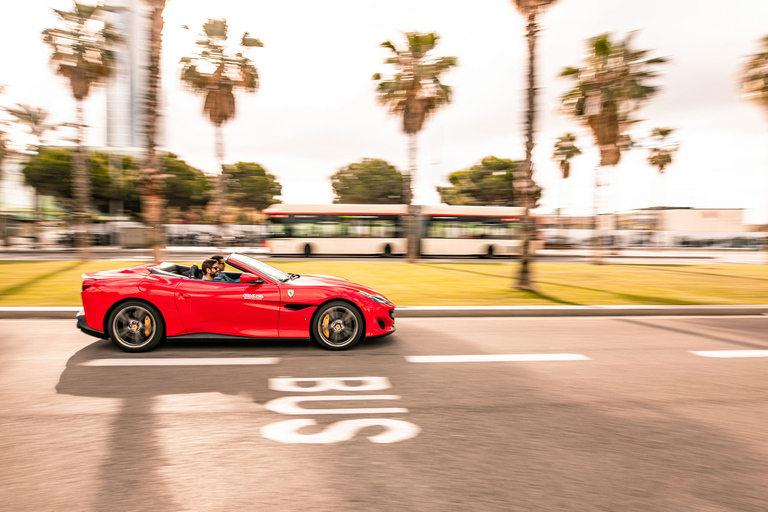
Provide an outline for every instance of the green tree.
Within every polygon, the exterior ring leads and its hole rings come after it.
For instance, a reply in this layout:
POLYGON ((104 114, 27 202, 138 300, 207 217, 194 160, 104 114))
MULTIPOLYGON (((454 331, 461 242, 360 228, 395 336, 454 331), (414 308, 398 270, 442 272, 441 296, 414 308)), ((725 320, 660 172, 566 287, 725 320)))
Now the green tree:
POLYGON ((335 196, 333 202, 339 204, 403 204, 405 194, 404 175, 389 163, 383 160, 366 158, 359 162, 353 163, 338 170, 331 178, 332 185, 335 196))
MULTIPOLYGON (((437 187, 443 202, 452 205, 503 206, 513 206, 518 203, 515 187, 516 174, 521 171, 524 162, 507 159, 500 159, 494 156, 489 156, 482 159, 480 163, 468 169, 453 172, 449 175, 450 187, 437 187)), ((539 196, 535 196, 534 200, 538 200, 539 196)))
POLYGON ((202 170, 192 167, 172 153, 167 153, 162 160, 161 172, 165 176, 161 190, 161 197, 166 205, 186 212, 194 208, 203 208, 209 203, 211 196, 211 183, 202 170))
POLYGON ((533 171, 532 154, 534 146, 534 131, 536 114, 535 103, 536 96, 535 77, 536 45, 536 37, 538 30, 538 16, 557 0, 513 0, 514 5, 527 21, 527 31, 526 35, 528 51, 527 86, 527 107, 525 115, 526 138, 525 159, 522 168, 517 177, 518 185, 519 204, 525 207, 523 223, 523 237, 517 288, 526 291, 533 291, 530 266, 530 246, 533 235, 533 220, 529 212, 540 196, 541 190, 535 183, 533 179, 533 171))
MULTIPOLYGON (((432 57, 427 54, 436 47, 439 36, 434 33, 409 32, 405 34, 408 46, 402 50, 389 41, 382 42, 381 46, 390 50, 394 55, 386 59, 383 63, 393 65, 396 71, 391 79, 384 79, 380 73, 373 74, 373 79, 377 81, 377 98, 379 103, 388 108, 391 113, 403 117, 403 130, 409 137, 409 171, 405 178, 405 204, 412 204, 412 188, 411 181, 416 173, 417 134, 421 130, 426 119, 451 101, 451 88, 441 82, 441 75, 458 64, 456 57, 432 57)), ((416 258, 418 251, 417 231, 413 216, 409 214, 406 228, 408 235, 408 258, 411 262, 416 258)))
POLYGON ((83 101, 88 95, 92 86, 102 83, 114 72, 114 58, 112 47, 122 39, 111 25, 103 20, 103 12, 99 7, 75 2, 72 11, 54 10, 65 28, 50 28, 43 31, 43 39, 52 49, 51 62, 56 66, 58 74, 67 78, 77 106, 77 150, 74 160, 74 177, 73 181, 74 211, 76 222, 85 226, 85 230, 78 233, 78 245, 81 250, 81 259, 86 260, 90 259, 87 212, 90 194, 89 183, 82 147, 84 138, 83 101))
MULTIPOLYGON (((180 60, 183 65, 181 81, 194 92, 205 97, 203 110, 215 127, 216 151, 219 166, 223 165, 224 155, 222 125, 236 115, 234 91, 238 89, 252 94, 258 89, 259 79, 257 70, 249 58, 241 51, 233 55, 227 53, 226 45, 228 29, 226 19, 209 19, 203 26, 203 33, 196 44, 200 52, 191 57, 185 57, 180 60)), ((239 43, 245 49, 264 46, 260 40, 252 37, 245 31, 239 43)), ((218 182, 217 204, 225 200, 224 187, 224 177, 221 173, 218 182)), ((223 210, 224 204, 220 204, 219 210, 223 210)))
MULTIPOLYGON (((119 199, 124 202, 125 211, 137 218, 142 211, 139 183, 143 180, 143 171, 139 162, 128 156, 121 156, 119 164, 123 174, 122 179, 114 179, 114 175, 110 171, 110 156, 105 153, 89 153, 87 157, 90 170, 90 187, 93 191, 89 214, 96 213, 108 213, 110 202, 119 199)), ((43 148, 28 161, 22 170, 26 183, 34 188, 37 193, 53 196, 62 208, 69 210, 73 208, 72 165, 73 150, 66 148, 43 148)), ((210 199, 210 184, 202 171, 190 166, 169 152, 162 160, 163 164, 160 169, 165 177, 161 198, 169 206, 185 211, 198 207, 204 207, 210 199)))
MULTIPOLYGON (((658 66, 668 61, 664 58, 648 58, 649 50, 635 50, 632 45, 633 33, 619 41, 612 41, 609 34, 603 34, 589 40, 590 52, 581 67, 568 67, 560 74, 571 80, 575 86, 562 97, 562 112, 591 128, 602 159, 595 173, 595 198, 594 213, 596 230, 599 208, 600 166, 615 166, 620 160, 621 152, 631 146, 628 132, 635 122, 637 111, 658 92, 659 88, 648 83, 658 76, 658 66)), ((601 263, 601 249, 598 242, 594 262, 601 263)))
POLYGON ((226 178, 225 192, 236 199, 238 205, 255 209, 260 212, 269 206, 281 202, 275 198, 281 194, 282 188, 275 176, 267 172, 261 165, 251 162, 239 162, 230 166, 224 166, 224 174, 226 178))
MULTIPOLYGON (((67 148, 41 148, 37 154, 30 158, 22 170, 26 183, 34 188, 38 194, 53 196, 59 205, 66 210, 72 210, 74 206, 73 172, 72 159, 77 152, 67 148)), ((134 211, 138 206, 138 194, 128 179, 122 186, 110 178, 108 156, 102 153, 91 153, 87 155, 90 170, 88 187, 93 191, 88 214, 96 212, 107 213, 109 209, 109 201, 119 198, 126 201, 126 211, 134 211)), ((136 169, 136 164, 128 157, 124 157, 122 163, 124 170, 136 169)))

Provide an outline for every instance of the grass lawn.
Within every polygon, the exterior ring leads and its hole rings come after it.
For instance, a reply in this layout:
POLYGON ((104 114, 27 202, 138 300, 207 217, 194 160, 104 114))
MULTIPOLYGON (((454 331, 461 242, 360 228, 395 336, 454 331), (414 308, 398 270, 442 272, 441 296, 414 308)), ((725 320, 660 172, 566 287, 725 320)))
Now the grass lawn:
MULTIPOLYGON (((279 269, 302 274, 327 274, 341 276, 367 285, 383 293, 400 306, 427 305, 572 305, 652 304, 665 305, 738 304, 768 304, 768 265, 609 265, 534 263, 532 269, 538 293, 521 292, 513 288, 519 263, 410 263, 398 261, 357 262, 312 260, 298 262, 277 260, 268 262, 279 269)), ((62 261, 58 262, 0 262, 3 279, 0 289, 0 306, 78 306, 82 273, 95 270, 122 268, 138 264, 134 262, 95 261, 91 262, 62 261)))

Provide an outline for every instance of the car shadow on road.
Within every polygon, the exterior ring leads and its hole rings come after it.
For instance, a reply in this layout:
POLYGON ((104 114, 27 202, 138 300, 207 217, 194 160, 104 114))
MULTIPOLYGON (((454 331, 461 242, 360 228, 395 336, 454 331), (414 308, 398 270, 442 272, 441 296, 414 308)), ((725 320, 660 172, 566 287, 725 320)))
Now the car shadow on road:
POLYGON ((118 410, 111 422, 107 436, 107 450, 99 471, 99 492, 95 510, 125 511, 149 508, 159 510, 182 510, 184 506, 174 501, 173 493, 166 488, 162 473, 169 465, 159 433, 161 422, 155 409, 161 396, 215 393, 246 396, 254 405, 254 414, 263 414, 263 404, 276 397, 276 392, 268 389, 267 380, 275 374, 274 367, 267 365, 173 366, 93 366, 88 364, 103 359, 134 359, 171 360, 205 358, 258 358, 281 357, 294 359, 308 357, 321 361, 331 358, 338 363, 340 357, 380 350, 396 345, 398 339, 392 336, 362 340, 352 351, 336 352, 325 350, 310 340, 286 340, 232 341, 202 340, 165 342, 149 353, 128 354, 120 351, 106 340, 99 340, 78 351, 69 359, 56 387, 57 393, 75 396, 119 399, 118 410))
MULTIPOLYGON (((309 475, 360 475, 352 486, 345 477, 323 480, 324 493, 360 510, 415 510, 428 503, 428 510, 610 510, 633 511, 664 510, 764 510, 768 474, 764 458, 748 445, 675 409, 675 400, 623 404, 619 394, 596 389, 584 379, 564 380, 552 385, 555 376, 524 365, 495 363, 482 367, 432 366, 427 372, 422 365, 405 366, 396 386, 405 403, 428 396, 440 396, 440 403, 412 409, 407 418, 423 430, 405 450, 413 456, 359 439, 326 447, 323 459, 311 461, 312 471, 308 471, 304 447, 276 453, 306 461, 286 477, 305 483, 309 475), (483 404, 490 385, 499 404, 483 404)), ((201 393, 243 394, 260 406, 277 396, 265 384, 276 368, 268 366, 90 366, 85 363, 100 359, 149 359, 210 357, 215 347, 215 357, 324 356, 316 368, 329 363, 339 372, 355 368, 361 355, 389 350, 414 337, 371 339, 352 351, 339 354, 324 351, 307 342, 267 342, 249 343, 191 342, 165 344, 150 354, 123 354, 103 340, 87 346, 70 357, 55 389, 63 395, 120 399, 120 406, 109 427, 107 450, 98 473, 100 488, 95 510, 182 510, 185 506, 163 476, 174 467, 160 437, 161 419, 154 408, 162 396, 201 393)), ((270 479, 254 483, 258 497, 289 500, 292 509, 310 509, 319 498, 310 484, 291 497, 269 489, 270 479)), ((419 330, 421 336, 439 337, 448 345, 462 346, 463 336, 429 328, 419 330)), ((238 449, 251 451, 254 464, 265 458, 265 443, 251 442, 238 449)), ((711 407, 706 397, 687 397, 691 403, 711 407)), ((193 474, 199 486, 208 486, 205 475, 193 474)), ((642 385, 643 377, 631 376, 632 385, 642 385)), ((275 479, 270 467, 263 468, 265 477, 275 479)), ((271 414, 255 408, 253 414, 271 414)))

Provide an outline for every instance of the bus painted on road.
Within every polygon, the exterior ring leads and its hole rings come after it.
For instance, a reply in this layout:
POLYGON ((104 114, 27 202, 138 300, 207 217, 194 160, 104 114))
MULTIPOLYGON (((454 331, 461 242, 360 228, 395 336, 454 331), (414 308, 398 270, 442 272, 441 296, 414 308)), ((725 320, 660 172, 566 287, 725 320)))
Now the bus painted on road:
MULTIPOLYGON (((264 210, 267 220, 267 245, 272 255, 377 255, 388 256, 405 254, 407 245, 405 230, 405 220, 408 213, 408 205, 354 205, 350 204, 304 205, 275 204, 264 210)), ((421 240, 420 255, 425 256, 494 256, 519 254, 521 243, 521 221, 525 209, 514 207, 459 206, 441 205, 437 206, 413 206, 421 240)))

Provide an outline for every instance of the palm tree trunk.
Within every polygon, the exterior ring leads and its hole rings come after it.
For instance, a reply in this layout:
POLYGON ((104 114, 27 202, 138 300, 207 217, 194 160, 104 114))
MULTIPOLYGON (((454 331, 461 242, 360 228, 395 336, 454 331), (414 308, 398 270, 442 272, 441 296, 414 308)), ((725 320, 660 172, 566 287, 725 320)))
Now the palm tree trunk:
POLYGON ((416 207, 413 204, 413 191, 412 187, 416 171, 417 145, 416 134, 408 134, 409 140, 409 171, 405 181, 405 201, 408 206, 408 213, 406 217, 407 255, 407 262, 415 262, 418 257, 418 219, 416 207))
POLYGON ((160 86, 160 78, 162 47, 162 31, 164 24, 163 13, 165 5, 165 0, 155 0, 151 2, 149 49, 150 47, 148 86, 146 101, 146 142, 147 146, 146 159, 144 165, 145 189, 142 199, 142 206, 145 213, 145 217, 151 228, 151 243, 154 261, 162 261, 161 246, 163 237, 162 232, 161 214, 163 205, 159 168, 156 147, 157 120, 159 116, 158 105, 158 98, 160 86))
POLYGON ((531 240, 533 233, 532 219, 530 213, 533 203, 534 184, 532 178, 532 153, 534 145, 535 95, 535 47, 537 26, 535 13, 531 13, 528 18, 527 31, 528 53, 528 80, 526 126, 526 152, 522 172, 523 176, 522 185, 523 205, 525 209, 522 230, 523 235, 517 288, 526 291, 534 291, 531 279, 530 261, 531 257, 531 240))
POLYGON ((226 210, 226 197, 225 176, 223 163, 224 159, 223 132, 221 123, 215 125, 216 154, 219 173, 216 180, 216 192, 217 198, 215 211, 216 223, 219 228, 219 234, 221 234, 222 220, 222 216, 226 210))
POLYGON ((84 121, 82 100, 76 100, 76 114, 77 132, 76 149, 73 155, 73 191, 75 223, 77 227, 76 238, 76 244, 81 261, 90 261, 90 240, 87 210, 89 202, 90 186, 83 150, 84 132, 84 121))
POLYGON ((603 264, 602 253, 602 234, 601 225, 599 220, 600 200, 600 189, 602 184, 600 177, 602 166, 598 165, 595 169, 594 182, 593 211, 593 238, 594 242, 593 249, 593 256, 592 263, 597 264, 603 264))

